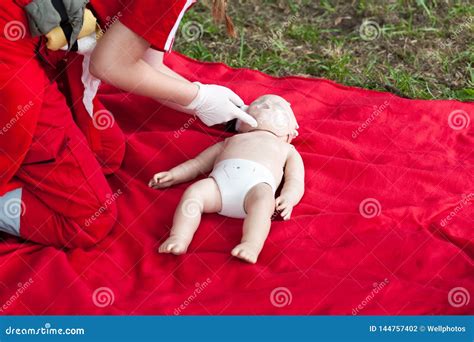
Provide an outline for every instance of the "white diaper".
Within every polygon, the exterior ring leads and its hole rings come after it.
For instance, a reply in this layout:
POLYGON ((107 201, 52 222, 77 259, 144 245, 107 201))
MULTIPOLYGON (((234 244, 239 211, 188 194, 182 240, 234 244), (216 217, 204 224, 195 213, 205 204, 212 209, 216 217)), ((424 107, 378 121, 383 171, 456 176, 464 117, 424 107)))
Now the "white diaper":
POLYGON ((266 183, 270 185, 274 195, 277 189, 274 177, 270 170, 264 166, 256 162, 244 159, 228 159, 222 161, 215 165, 213 170, 210 175, 216 182, 220 191, 222 200, 222 210, 218 213, 224 216, 235 218, 245 218, 247 215, 244 208, 244 201, 247 194, 252 187, 261 183, 266 183))

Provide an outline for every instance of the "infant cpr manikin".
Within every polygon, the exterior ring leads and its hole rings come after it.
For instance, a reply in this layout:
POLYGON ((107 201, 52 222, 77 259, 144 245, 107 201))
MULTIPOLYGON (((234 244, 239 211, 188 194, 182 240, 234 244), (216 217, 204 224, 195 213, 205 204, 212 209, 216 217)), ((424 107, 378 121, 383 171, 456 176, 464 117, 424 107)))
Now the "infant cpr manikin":
POLYGON ((285 221, 289 219, 293 208, 300 200, 304 192, 304 166, 301 156, 290 143, 297 134, 298 125, 290 105, 285 99, 275 95, 265 95, 252 102, 247 111, 259 123, 255 129, 244 123, 236 125, 239 133, 206 149, 196 157, 177 166, 168 171, 156 173, 149 183, 150 188, 160 189, 191 180, 204 173, 210 173, 209 177, 192 184, 185 192, 175 212, 170 237, 159 247, 159 252, 179 255, 185 253, 199 225, 202 213, 217 213, 229 217, 244 219, 242 240, 231 252, 234 256, 251 263, 256 262, 270 229, 272 215, 276 209, 285 221), (275 200, 275 192, 283 179, 284 183, 280 194, 275 200))

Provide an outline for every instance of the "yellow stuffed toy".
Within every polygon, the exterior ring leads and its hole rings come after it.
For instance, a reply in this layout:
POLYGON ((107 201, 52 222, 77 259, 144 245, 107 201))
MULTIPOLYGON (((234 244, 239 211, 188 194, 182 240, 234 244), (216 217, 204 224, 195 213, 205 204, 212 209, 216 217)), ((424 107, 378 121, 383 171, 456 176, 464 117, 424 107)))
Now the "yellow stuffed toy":
MULTIPOLYGON (((67 39, 61 27, 57 26, 45 35, 47 39, 46 45, 48 49, 56 51, 68 44, 67 39)), ((82 28, 78 36, 78 39, 88 36, 97 30, 98 27, 97 20, 93 14, 89 9, 85 9, 84 14, 84 20, 82 28)))

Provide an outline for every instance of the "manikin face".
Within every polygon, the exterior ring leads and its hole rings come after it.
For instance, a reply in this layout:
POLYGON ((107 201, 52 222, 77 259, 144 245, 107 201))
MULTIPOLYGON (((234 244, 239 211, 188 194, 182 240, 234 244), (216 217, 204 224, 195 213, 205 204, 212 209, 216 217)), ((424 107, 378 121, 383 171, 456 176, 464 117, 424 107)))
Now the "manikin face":
POLYGON ((296 119, 289 103, 282 97, 275 95, 263 95, 251 103, 247 111, 247 113, 254 117, 258 124, 257 128, 253 128, 249 125, 242 122, 238 128, 238 132, 248 132, 256 129, 269 131, 275 134, 276 136, 284 138, 289 142, 298 135, 297 130, 299 128, 296 119))

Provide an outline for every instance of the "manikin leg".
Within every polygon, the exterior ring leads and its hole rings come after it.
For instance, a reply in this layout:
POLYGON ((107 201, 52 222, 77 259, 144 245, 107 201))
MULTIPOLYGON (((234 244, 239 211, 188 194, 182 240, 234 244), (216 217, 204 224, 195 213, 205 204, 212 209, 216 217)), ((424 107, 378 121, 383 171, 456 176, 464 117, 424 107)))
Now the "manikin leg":
POLYGON ((275 199, 271 188, 268 184, 262 183, 253 187, 246 196, 245 205, 247 216, 244 220, 242 242, 234 248, 231 253, 232 255, 250 263, 256 263, 259 255, 262 249, 269 232, 271 224, 271 217, 275 208, 275 199))
POLYGON ((177 255, 185 253, 200 223, 202 213, 214 213, 221 210, 221 196, 216 182, 211 178, 207 178, 199 181, 191 185, 185 192, 175 212, 173 220, 173 226, 170 233, 170 237, 164 242, 159 246, 159 253, 171 253, 177 255))

